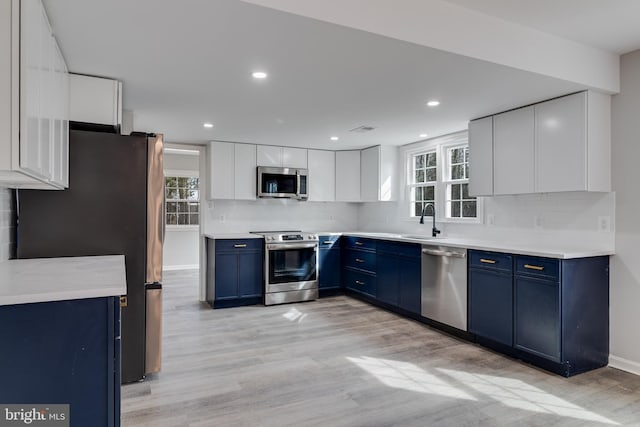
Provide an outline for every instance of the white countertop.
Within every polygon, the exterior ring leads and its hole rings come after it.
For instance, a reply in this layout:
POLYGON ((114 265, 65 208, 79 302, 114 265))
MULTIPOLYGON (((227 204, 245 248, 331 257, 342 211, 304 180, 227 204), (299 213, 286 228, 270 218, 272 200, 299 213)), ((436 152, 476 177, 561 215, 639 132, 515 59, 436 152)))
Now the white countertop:
POLYGON ((7 305, 79 299, 122 295, 126 294, 126 283, 125 260, 124 255, 104 256, 23 259, 0 262, 0 305, 7 305))
POLYGON ((255 234, 247 233, 212 233, 214 234, 205 233, 204 236, 208 238, 215 239, 263 239, 263 236, 255 234))
POLYGON ((342 232, 343 235, 422 244, 439 245, 470 249, 483 250, 560 259, 567 259, 615 255, 614 251, 610 249, 600 248, 574 247, 570 243, 552 242, 542 244, 522 241, 500 242, 469 238, 456 238, 420 236, 408 234, 381 233, 365 232, 342 232))

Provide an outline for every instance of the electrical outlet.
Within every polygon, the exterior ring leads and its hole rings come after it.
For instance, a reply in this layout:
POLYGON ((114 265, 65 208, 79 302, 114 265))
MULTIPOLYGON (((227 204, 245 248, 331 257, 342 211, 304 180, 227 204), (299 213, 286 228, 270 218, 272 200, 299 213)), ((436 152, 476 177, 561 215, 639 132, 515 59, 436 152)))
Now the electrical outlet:
POLYGON ((495 224, 495 219, 494 214, 487 214, 486 221, 487 226, 494 226, 495 224))
POLYGON ((610 232, 611 230, 611 217, 609 216, 599 216, 598 219, 598 231, 603 232, 610 232))
POLYGON ((534 228, 538 229, 541 228, 542 228, 542 219, 541 215, 535 215, 534 218, 534 228))

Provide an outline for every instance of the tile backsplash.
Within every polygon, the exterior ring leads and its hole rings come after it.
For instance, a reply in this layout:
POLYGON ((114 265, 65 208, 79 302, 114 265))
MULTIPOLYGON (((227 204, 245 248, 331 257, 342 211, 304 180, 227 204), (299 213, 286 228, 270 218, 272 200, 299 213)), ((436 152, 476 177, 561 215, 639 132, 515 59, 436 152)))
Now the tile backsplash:
POLYGON ((0 188, 0 262, 13 258, 15 255, 15 240, 16 218, 16 211, 14 194, 14 190, 4 188, 0 188))

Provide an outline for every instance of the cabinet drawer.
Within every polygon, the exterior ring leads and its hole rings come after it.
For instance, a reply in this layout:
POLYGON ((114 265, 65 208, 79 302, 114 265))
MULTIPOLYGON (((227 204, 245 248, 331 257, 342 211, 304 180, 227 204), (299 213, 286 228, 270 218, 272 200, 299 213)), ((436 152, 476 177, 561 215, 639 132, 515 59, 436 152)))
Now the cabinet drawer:
POLYGON ((348 288, 352 290, 376 297, 377 281, 376 276, 365 272, 351 270, 347 268, 344 272, 344 285, 348 288))
POLYGON ((559 281, 560 261, 556 259, 526 256, 521 256, 519 255, 515 257, 515 266, 516 274, 543 278, 555 281, 559 281))
POLYGON ((397 256, 417 258, 421 258, 421 245, 413 243, 392 242, 388 241, 379 241, 377 244, 377 252, 380 253, 384 252, 392 255, 397 256))
POLYGON ((512 263, 512 256, 508 254, 473 250, 474 251, 469 251, 469 267, 477 267, 507 272, 511 273, 513 268, 512 263))
POLYGON ((252 250, 254 251, 258 250, 262 251, 264 244, 263 239, 215 239, 215 248, 216 252, 243 251, 252 250))
POLYGON ((319 240, 319 249, 331 249, 335 247, 339 246, 340 239, 341 235, 320 235, 318 236, 319 240))
POLYGON ((349 236, 344 236, 344 244, 346 248, 354 248, 358 249, 376 251, 377 242, 372 239, 364 238, 349 236))
POLYGON ((344 255, 343 261, 345 267, 348 267, 367 271, 376 274, 376 253, 356 250, 345 250, 344 255))

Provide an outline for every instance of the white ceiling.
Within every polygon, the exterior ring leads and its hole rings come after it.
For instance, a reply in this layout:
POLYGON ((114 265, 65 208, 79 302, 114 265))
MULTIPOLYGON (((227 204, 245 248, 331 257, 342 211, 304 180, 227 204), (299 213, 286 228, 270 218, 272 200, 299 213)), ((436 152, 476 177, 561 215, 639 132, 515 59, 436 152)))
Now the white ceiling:
MULTIPOLYGON (((435 136, 465 129, 469 119, 582 89, 577 84, 404 42, 389 38, 233 0, 109 0, 44 0, 52 26, 71 71, 115 78, 123 80, 124 108, 134 111, 135 130, 164 133, 167 141, 190 143, 219 140, 333 149, 350 148, 382 144, 400 145, 418 140, 420 132, 435 136), (268 71, 269 77, 263 81, 254 81, 249 74, 256 69, 268 71), (348 131, 361 125, 375 126, 374 131, 362 135, 348 131), (436 98, 443 103, 435 109, 424 106, 426 101, 436 98), (213 122, 215 127, 209 130, 202 127, 203 122, 213 122), (333 134, 341 138, 336 143, 328 140, 333 134)), ((497 7, 500 0, 484 1, 497 7)), ((450 0, 460 4, 474 1, 450 0)))
POLYGON ((619 54, 623 54, 640 48, 640 0, 445 0, 451 3, 508 21, 549 33, 581 43, 619 54))

